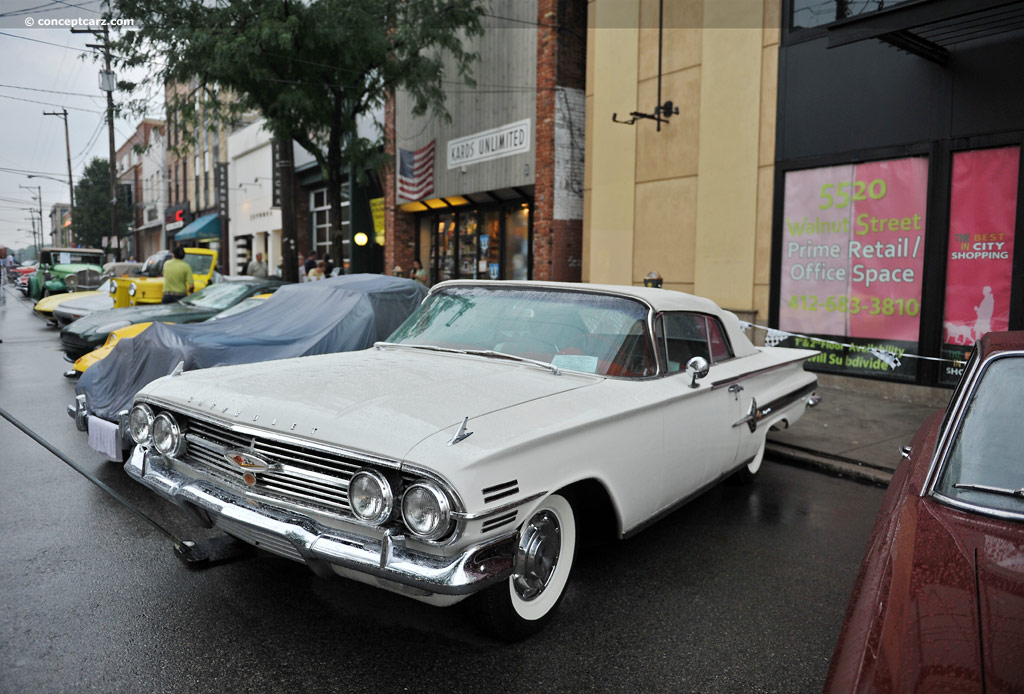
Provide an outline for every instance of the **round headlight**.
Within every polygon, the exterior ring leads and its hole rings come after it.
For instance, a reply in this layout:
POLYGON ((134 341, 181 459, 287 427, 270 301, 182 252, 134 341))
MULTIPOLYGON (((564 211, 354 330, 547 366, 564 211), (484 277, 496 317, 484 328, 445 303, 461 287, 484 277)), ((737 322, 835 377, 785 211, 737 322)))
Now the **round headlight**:
POLYGON ((117 288, 116 284, 112 281, 110 283, 109 289, 109 293, 112 295, 116 294, 117 288))
POLYGON ((76 291, 77 285, 77 277, 74 275, 68 275, 64 281, 67 291, 72 292, 76 291))
POLYGON ((413 484, 406 491, 403 497, 402 508, 404 522, 411 532, 421 538, 429 540, 438 539, 448 532, 450 525, 450 503, 446 494, 432 482, 422 481, 413 484))
POLYGON ((350 480, 348 493, 350 505, 355 516, 365 522, 375 525, 382 523, 390 517, 393 507, 393 495, 389 482, 379 473, 372 470, 359 470, 350 480))
POLYGON ((157 450, 165 456, 175 457, 183 453, 183 439, 178 425, 174 418, 168 413, 164 412, 156 416, 153 425, 153 443, 157 450))
POLYGON ((136 283, 132 282, 129 286, 128 291, 129 296, 130 296, 134 297, 137 291, 137 287, 136 283))
POLYGON ((129 431, 133 439, 139 444, 144 444, 148 443, 151 435, 154 421, 154 415, 150 407, 144 404, 137 404, 131 410, 128 421, 129 431))

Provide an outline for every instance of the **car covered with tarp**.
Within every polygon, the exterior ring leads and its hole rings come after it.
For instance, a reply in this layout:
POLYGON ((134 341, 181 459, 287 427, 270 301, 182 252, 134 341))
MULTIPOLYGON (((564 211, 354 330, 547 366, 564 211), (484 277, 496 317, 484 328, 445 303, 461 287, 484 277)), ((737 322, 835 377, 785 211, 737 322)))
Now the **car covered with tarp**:
MULTIPOLYGON (((123 421, 136 393, 150 382, 174 372, 180 363, 182 371, 364 349, 387 337, 410 316, 426 296, 427 288, 412 280, 372 274, 357 274, 283 287, 258 308, 211 323, 168 325, 159 322, 132 339, 118 342, 109 356, 87 370, 76 384, 76 400, 67 409, 80 429, 89 431, 90 446, 117 461, 130 444, 123 421)), ((318 391, 337 387, 333 382, 296 383, 296 388, 310 388, 309 397, 315 400, 318 391)))

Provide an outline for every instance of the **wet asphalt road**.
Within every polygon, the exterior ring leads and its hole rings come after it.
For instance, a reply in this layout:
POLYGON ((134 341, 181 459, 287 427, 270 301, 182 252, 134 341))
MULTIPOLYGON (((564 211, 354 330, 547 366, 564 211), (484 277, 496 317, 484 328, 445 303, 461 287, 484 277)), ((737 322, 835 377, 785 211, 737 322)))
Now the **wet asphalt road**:
MULTIPOLYGON (((753 487, 719 486, 630 540, 592 548, 577 559, 570 590, 554 621, 539 636, 512 646, 492 641, 475 625, 471 602, 441 610, 349 581, 319 579, 298 563, 259 554, 203 571, 190 571, 174 556, 169 539, 0 418, 0 692, 490 692, 819 692, 882 490, 775 463, 766 464, 753 487)), ((177 510, 153 497, 93 451, 63 411, 73 397, 73 384, 65 380, 57 333, 32 315, 26 301, 9 301, 0 318, 0 405, 181 537, 202 537, 177 510)))

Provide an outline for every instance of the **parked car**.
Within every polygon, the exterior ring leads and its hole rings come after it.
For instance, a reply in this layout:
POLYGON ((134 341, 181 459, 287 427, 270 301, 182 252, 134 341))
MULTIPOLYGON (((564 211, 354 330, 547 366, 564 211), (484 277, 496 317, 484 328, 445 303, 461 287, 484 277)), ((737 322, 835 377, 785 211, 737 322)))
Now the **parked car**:
MULTIPOLYGON (((152 322, 141 322, 112 331, 101 346, 77 359, 73 365, 72 372, 64 375, 75 377, 79 376, 96 363, 109 356, 117 342, 121 340, 134 338, 153 324, 152 322)), ((213 316, 203 323, 214 323, 219 320, 253 309, 273 294, 266 293, 249 297, 238 303, 213 316)))
MULTIPOLYGON (((41 317, 48 319, 55 319, 55 312, 66 304, 75 305, 80 302, 85 303, 87 299, 102 300, 104 309, 112 308, 109 289, 111 281, 107 277, 95 289, 78 291, 70 289, 66 292, 61 294, 53 294, 37 301, 32 310, 41 317)), ((66 280, 70 280, 75 275, 70 275, 66 280)))
POLYGON ((422 302, 427 290, 412 280, 378 275, 356 274, 313 283, 286 285, 260 306, 239 315, 227 315, 242 305, 226 310, 207 322, 191 325, 155 324, 131 339, 116 342, 108 356, 85 371, 76 387, 76 400, 67 409, 80 429, 90 431, 90 445, 111 459, 120 461, 133 443, 122 425, 136 393, 149 383, 172 372, 179 363, 184 372, 229 364, 240 364, 368 348, 402 324, 422 302), (99 431, 119 431, 118 435, 99 436, 99 431))
POLYGON ((62 247, 47 247, 40 250, 37 272, 33 273, 29 279, 28 294, 32 299, 37 301, 45 296, 66 291, 65 278, 81 271, 91 272, 97 279, 101 273, 105 255, 103 249, 66 248, 62 247))
POLYGON ((247 279, 211 285, 175 303, 144 305, 101 311, 87 315, 61 329, 62 348, 71 362, 102 345, 111 331, 139 322, 189 323, 203 321, 252 295, 275 290, 282 285, 280 281, 247 279))
POLYGON ((32 260, 21 264, 12 268, 7 269, 8 282, 17 286, 18 289, 22 291, 23 295, 27 296, 28 290, 28 276, 36 272, 38 265, 38 260, 32 260))
POLYGON ((65 296, 52 307, 52 316, 59 326, 63 327, 80 318, 101 311, 106 311, 112 309, 114 304, 110 290, 114 287, 113 278, 108 278, 96 291, 76 292, 65 296))
POLYGON ((129 475, 187 511, 197 520, 281 556, 305 563, 320 575, 339 574, 437 605, 449 605, 479 593, 478 609, 493 634, 512 641, 537 630, 551 617, 566 591, 579 535, 606 528, 626 538, 726 477, 754 478, 761 465, 768 427, 796 423, 816 389, 816 378, 802 366, 816 351, 752 346, 735 316, 706 299, 663 289, 542 282, 449 281, 435 286, 419 310, 376 349, 182 373, 157 380, 140 390, 126 423, 137 445, 124 466, 129 475))
MULTIPOLYGON (((146 304, 158 304, 162 302, 163 288, 163 264, 173 257, 170 250, 163 250, 148 257, 139 271, 115 278, 111 293, 116 308, 146 304)), ((195 291, 201 290, 209 284, 219 281, 222 277, 216 268, 218 255, 217 251, 201 248, 185 248, 185 260, 190 266, 193 273, 195 291)))
POLYGON ((925 423, 902 453, 907 460, 897 468, 876 519, 829 670, 826 692, 1018 692, 1024 687, 1024 470, 1019 453, 1024 449, 1024 332, 987 333, 976 345, 965 372, 946 409, 925 423))

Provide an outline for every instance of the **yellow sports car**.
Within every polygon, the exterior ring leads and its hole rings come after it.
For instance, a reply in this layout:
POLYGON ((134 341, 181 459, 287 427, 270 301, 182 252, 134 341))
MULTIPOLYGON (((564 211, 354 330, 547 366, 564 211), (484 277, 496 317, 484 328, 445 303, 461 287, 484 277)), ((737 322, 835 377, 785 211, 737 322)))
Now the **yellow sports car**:
MULTIPOLYGON (((126 326, 111 332, 102 346, 82 356, 75 361, 73 367, 74 374, 79 376, 87 370, 92 365, 108 356, 118 341, 135 337, 154 323, 144 322, 126 326)), ((212 321, 246 311, 257 306, 272 295, 272 293, 266 293, 247 298, 234 306, 223 311, 210 319, 212 321)))

